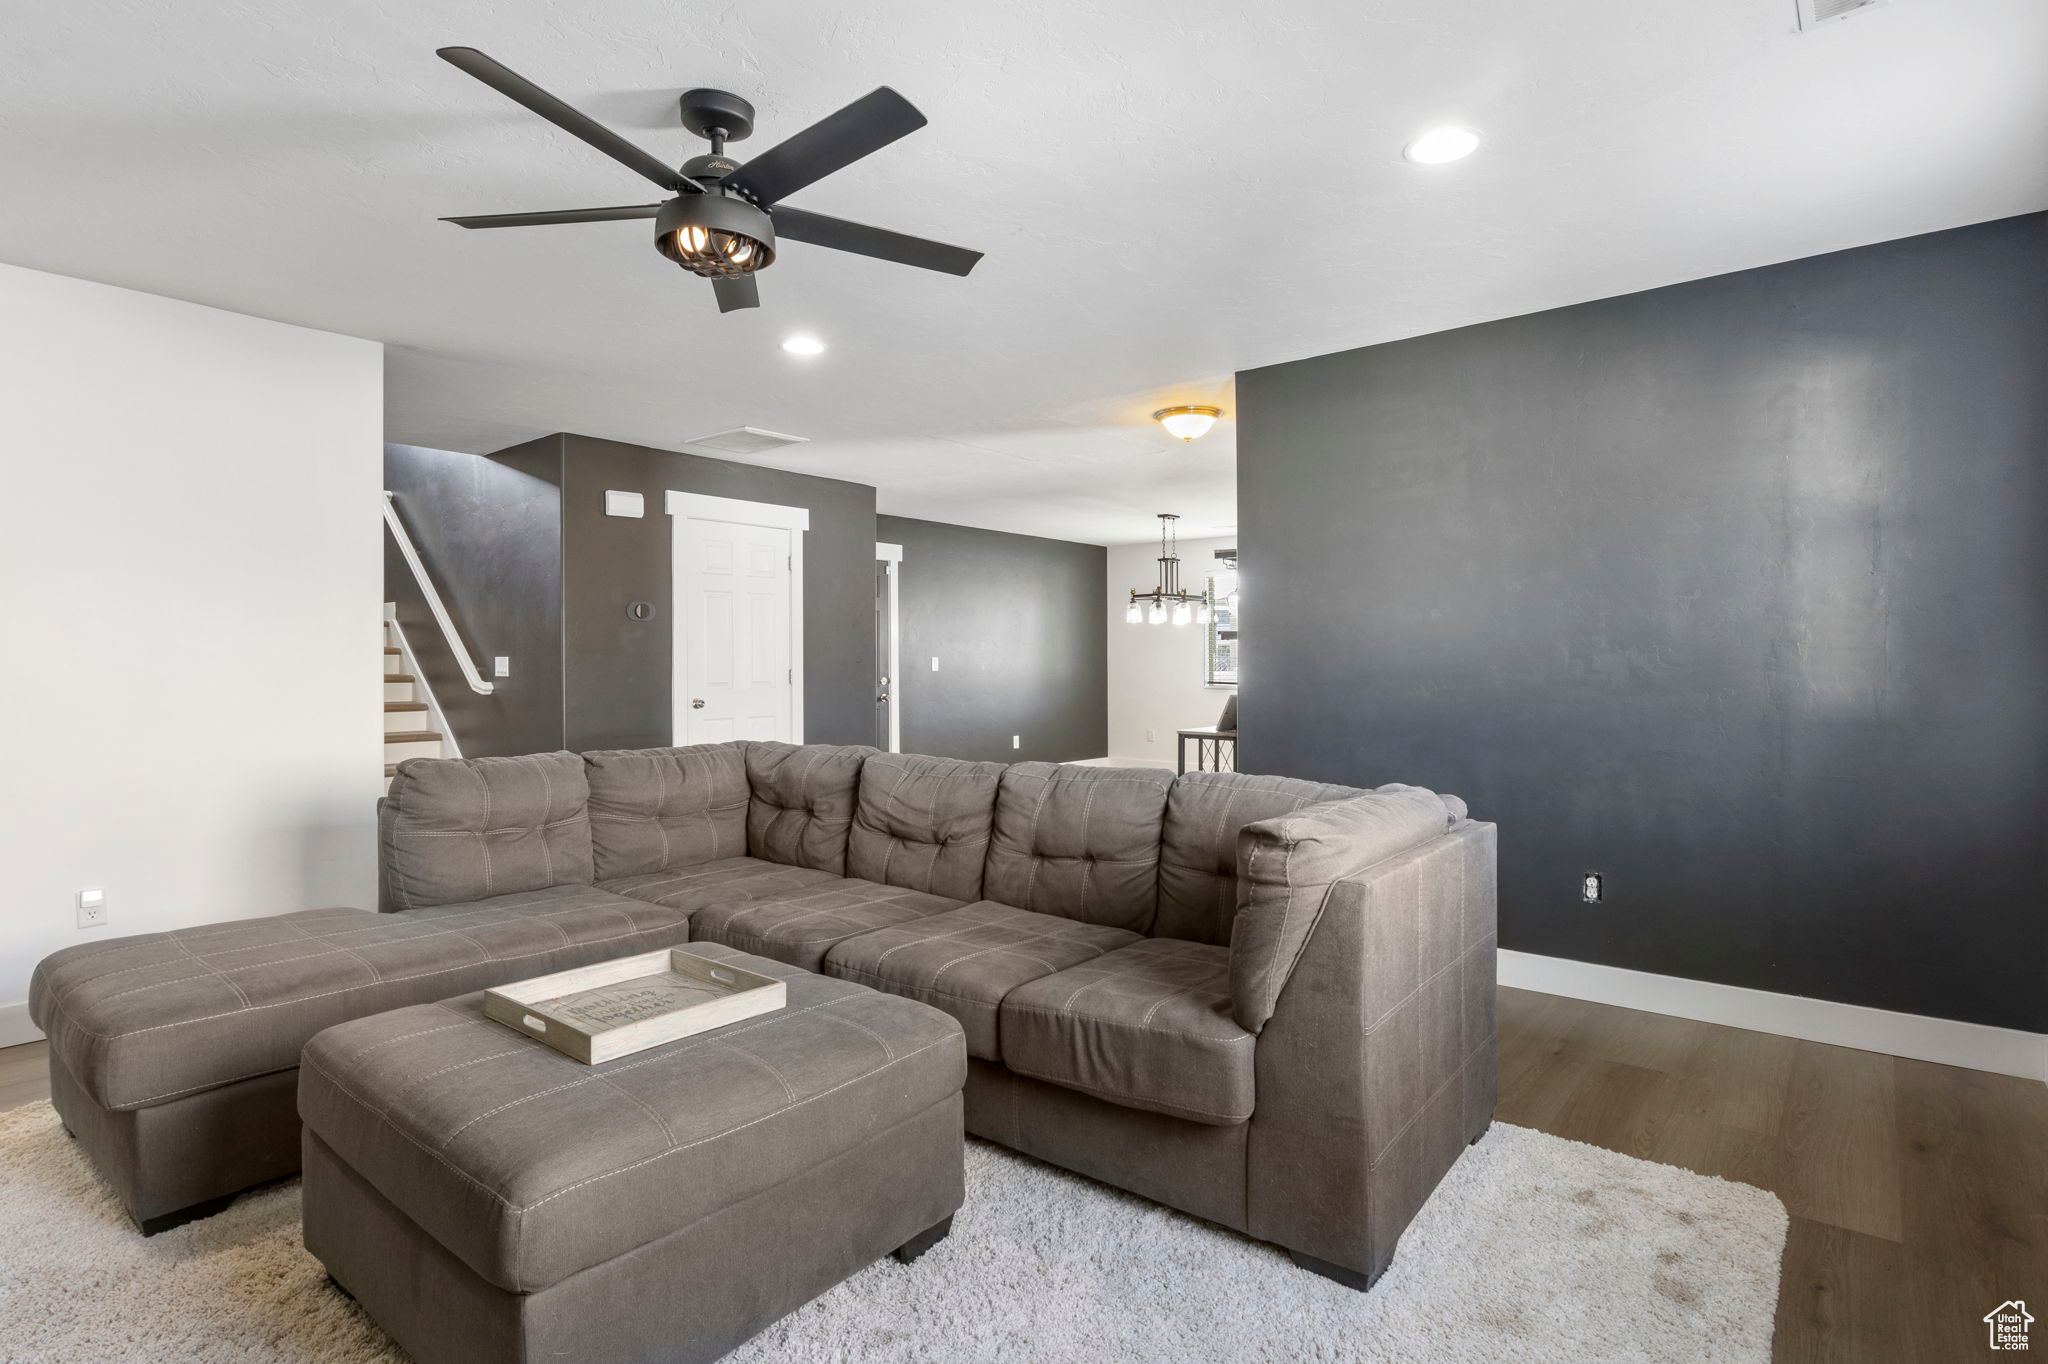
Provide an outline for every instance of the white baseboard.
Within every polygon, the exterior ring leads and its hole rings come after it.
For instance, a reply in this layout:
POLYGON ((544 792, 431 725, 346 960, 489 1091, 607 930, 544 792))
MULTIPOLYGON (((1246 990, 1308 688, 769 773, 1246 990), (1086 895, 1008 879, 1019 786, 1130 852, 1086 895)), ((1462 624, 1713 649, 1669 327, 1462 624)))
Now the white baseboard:
POLYGON ((26 1001, 0 1004, 0 1048, 41 1040, 44 1036, 30 1020, 26 1001))
POLYGON ((1499 952, 1499 981, 1507 986, 1649 1012, 1978 1070, 2048 1082, 2048 1035, 1909 1014, 1508 950, 1499 952))

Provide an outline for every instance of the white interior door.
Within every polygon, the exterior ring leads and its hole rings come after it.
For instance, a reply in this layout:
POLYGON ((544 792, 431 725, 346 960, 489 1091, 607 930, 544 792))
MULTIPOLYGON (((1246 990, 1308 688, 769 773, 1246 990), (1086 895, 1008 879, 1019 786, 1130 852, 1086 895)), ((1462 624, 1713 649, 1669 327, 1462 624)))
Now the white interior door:
POLYGON ((704 743, 738 739, 800 741, 794 725, 796 680, 792 657, 793 530, 788 527, 704 519, 687 515, 678 518, 676 589, 681 636, 676 669, 678 743, 704 743))

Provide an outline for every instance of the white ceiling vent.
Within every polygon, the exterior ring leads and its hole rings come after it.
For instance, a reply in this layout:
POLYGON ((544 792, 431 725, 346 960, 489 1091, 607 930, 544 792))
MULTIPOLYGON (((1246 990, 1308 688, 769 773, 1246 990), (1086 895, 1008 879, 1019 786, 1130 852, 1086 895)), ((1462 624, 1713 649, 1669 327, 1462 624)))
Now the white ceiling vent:
POLYGON ((809 438, 782 434, 747 426, 735 428, 691 439, 685 444, 719 452, 739 455, 756 454, 806 442, 809 438))
POLYGON ((1839 19, 1882 4, 1886 0, 1795 0, 1800 29, 1806 30, 1831 20, 1839 19))

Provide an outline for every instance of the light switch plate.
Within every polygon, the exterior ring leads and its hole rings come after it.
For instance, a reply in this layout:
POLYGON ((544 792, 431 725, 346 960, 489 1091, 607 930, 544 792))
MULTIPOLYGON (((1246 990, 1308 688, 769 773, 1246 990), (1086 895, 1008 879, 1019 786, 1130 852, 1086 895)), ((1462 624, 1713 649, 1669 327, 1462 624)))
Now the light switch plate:
POLYGON ((509 677, 510 668, 509 656, 494 656, 493 663, 493 676, 499 678, 509 677))
POLYGON ((638 518, 644 517, 644 495, 638 492, 614 490, 606 490, 604 503, 605 515, 638 518))
POLYGON ((939 659, 936 655, 931 658, 931 670, 935 672, 939 671, 940 667, 939 659))

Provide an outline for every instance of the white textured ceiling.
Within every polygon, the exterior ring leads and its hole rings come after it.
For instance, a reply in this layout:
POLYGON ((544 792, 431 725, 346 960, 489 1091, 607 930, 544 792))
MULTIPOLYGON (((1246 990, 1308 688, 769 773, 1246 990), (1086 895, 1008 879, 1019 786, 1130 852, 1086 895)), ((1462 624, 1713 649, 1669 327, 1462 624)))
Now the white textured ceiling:
POLYGON ((9 6, 0 48, 0 259, 388 342, 391 438, 481 452, 558 428, 666 447, 742 422, 814 438, 757 462, 876 484, 883 511, 1105 543, 1148 539, 1154 511, 1182 511, 1190 538, 1234 523, 1232 427, 1184 448, 1146 420, 1166 401, 1229 400, 1235 370, 2048 207, 2048 5, 2038 0, 1898 0, 1801 35, 1791 1, 1383 0, 1251 5, 1214 0, 681 4, 650 0, 361 3, 357 0, 70 0, 9 6), (802 206, 986 250, 966 281, 791 244, 762 279, 763 309, 719 317, 707 288, 655 255, 645 222, 470 233, 436 216, 653 201, 652 187, 433 57, 449 43, 477 46, 676 162, 702 148, 672 121, 674 92, 698 84, 730 87, 759 106, 760 128, 741 159, 882 82, 918 103, 931 126, 795 197, 802 206), (1409 167, 1398 150, 1416 131, 1450 121, 1482 131, 1482 151, 1452 167, 1409 167), (792 359, 776 343, 801 329, 830 343, 822 358, 792 359))

